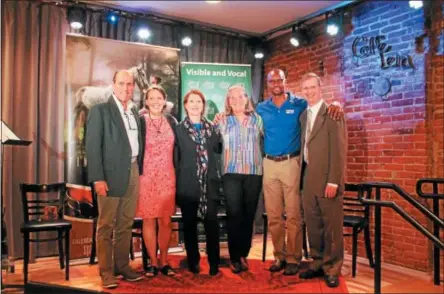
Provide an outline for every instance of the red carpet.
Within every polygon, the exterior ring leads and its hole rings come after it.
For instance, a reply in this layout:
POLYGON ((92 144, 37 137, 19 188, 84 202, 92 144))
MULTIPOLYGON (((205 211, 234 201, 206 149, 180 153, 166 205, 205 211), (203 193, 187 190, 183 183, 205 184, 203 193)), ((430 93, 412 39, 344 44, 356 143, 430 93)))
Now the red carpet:
MULTIPOLYGON (((233 274, 227 265, 221 266, 219 275, 213 277, 208 274, 208 266, 206 258, 201 257, 201 273, 198 275, 194 275, 187 270, 185 257, 181 256, 170 256, 169 259, 171 265, 177 272, 176 276, 170 277, 165 276, 160 273, 154 278, 145 278, 139 282, 131 283, 121 280, 117 289, 105 291, 111 293, 349 293, 343 277, 340 278, 340 284, 338 288, 328 288, 322 279, 305 280, 301 280, 296 276, 283 276, 282 273, 271 273, 267 270, 272 261, 267 261, 263 263, 259 260, 249 260, 249 264, 250 270, 239 275, 233 274)), ((307 268, 307 263, 303 265, 307 268)))

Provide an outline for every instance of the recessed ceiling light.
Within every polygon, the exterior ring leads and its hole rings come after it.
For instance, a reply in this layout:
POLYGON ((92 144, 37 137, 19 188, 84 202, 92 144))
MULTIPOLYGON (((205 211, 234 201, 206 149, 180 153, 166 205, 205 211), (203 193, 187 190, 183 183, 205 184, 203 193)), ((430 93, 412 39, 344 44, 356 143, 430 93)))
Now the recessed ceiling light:
POLYGON ((207 3, 214 4, 221 2, 222 1, 206 1, 207 3))

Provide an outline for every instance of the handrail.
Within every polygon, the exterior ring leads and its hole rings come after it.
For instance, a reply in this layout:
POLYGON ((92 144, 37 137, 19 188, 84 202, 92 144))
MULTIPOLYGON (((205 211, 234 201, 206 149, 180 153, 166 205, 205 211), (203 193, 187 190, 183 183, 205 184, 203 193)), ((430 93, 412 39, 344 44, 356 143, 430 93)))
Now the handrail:
MULTIPOLYGON (((433 220, 435 226, 439 229, 439 227, 444 227, 444 222, 437 216, 407 193, 397 185, 393 183, 379 182, 366 182, 358 185, 358 197, 363 204, 375 206, 375 216, 374 220, 375 224, 375 272, 374 277, 375 293, 381 293, 381 213, 381 207, 390 207, 425 236, 434 243, 435 247, 444 250, 444 243, 439 238, 439 236, 434 235, 402 209, 402 208, 392 201, 381 201, 381 189, 388 189, 393 190, 419 210, 430 219, 433 220), (373 188, 376 188, 375 199, 367 199, 363 196, 365 191, 371 196, 373 188)), ((440 269, 435 267, 435 276, 439 274, 440 269)), ((439 277, 437 282, 435 279, 435 284, 439 285, 439 277)))
POLYGON ((444 178, 422 178, 417 181, 416 186, 416 192, 420 197, 425 198, 430 198, 435 199, 444 200, 444 193, 439 195, 438 191, 438 187, 437 189, 438 184, 444 184, 444 178), (433 184, 433 193, 424 193, 422 189, 424 183, 425 185, 426 183, 433 184))
POLYGON ((407 213, 398 205, 392 201, 370 200, 363 199, 361 203, 372 205, 378 205, 384 207, 388 207, 392 208, 419 231, 425 236, 428 238, 436 245, 442 250, 444 250, 444 242, 437 238, 429 231, 417 221, 413 218, 407 213))
MULTIPOLYGON (((422 178, 417 181, 416 188, 417 195, 421 197, 428 199, 432 199, 433 207, 433 212, 439 219, 440 215, 439 201, 444 199, 444 191, 441 195, 439 192, 438 185, 444 185, 444 178, 422 178), (432 184, 433 189, 433 193, 424 193, 422 188, 424 184, 432 184)), ((434 276, 434 284, 439 286, 440 282, 440 268, 441 270, 440 261, 440 251, 438 246, 434 245, 433 252, 434 276)), ((433 232, 435 237, 439 238, 440 230, 439 226, 435 222, 433 225, 433 232)))
POLYGON ((444 220, 443 220, 438 217, 431 211, 411 196, 400 187, 397 184, 384 182, 365 182, 363 187, 373 188, 388 189, 394 190, 396 192, 412 205, 419 210, 430 219, 433 221, 437 222, 440 226, 444 228, 444 220))

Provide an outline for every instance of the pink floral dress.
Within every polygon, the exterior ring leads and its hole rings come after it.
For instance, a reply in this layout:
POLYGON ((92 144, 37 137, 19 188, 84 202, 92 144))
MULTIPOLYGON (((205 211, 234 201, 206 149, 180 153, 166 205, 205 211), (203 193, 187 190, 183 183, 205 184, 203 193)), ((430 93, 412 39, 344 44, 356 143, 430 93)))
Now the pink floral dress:
POLYGON ((175 212, 175 201, 176 183, 175 172, 173 162, 174 134, 170 125, 165 117, 158 119, 151 119, 145 114, 146 130, 146 134, 145 153, 143 165, 143 174, 140 178, 140 190, 138 203, 137 216, 143 218, 171 217, 175 212))

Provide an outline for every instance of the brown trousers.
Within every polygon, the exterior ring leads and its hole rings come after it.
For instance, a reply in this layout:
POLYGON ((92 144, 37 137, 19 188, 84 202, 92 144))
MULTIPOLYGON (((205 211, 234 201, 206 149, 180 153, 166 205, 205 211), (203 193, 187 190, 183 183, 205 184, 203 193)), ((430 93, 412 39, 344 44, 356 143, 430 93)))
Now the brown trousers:
POLYGON ((300 186, 300 170, 299 157, 295 157, 288 160, 277 162, 264 158, 264 167, 263 184, 265 207, 268 218, 268 225, 272 238, 275 259, 284 260, 290 263, 299 263, 302 258, 302 226, 301 209, 300 186))
POLYGON ((115 269, 120 272, 125 271, 129 269, 129 253, 132 231, 132 227, 136 211, 139 192, 139 173, 137 161, 131 165, 130 181, 126 192, 123 197, 112 197, 112 195, 104 196, 98 196, 98 209, 99 213, 97 227, 97 252, 100 276, 103 277, 113 275, 115 269), (114 229, 114 253, 113 250, 113 241, 112 239, 114 229))

